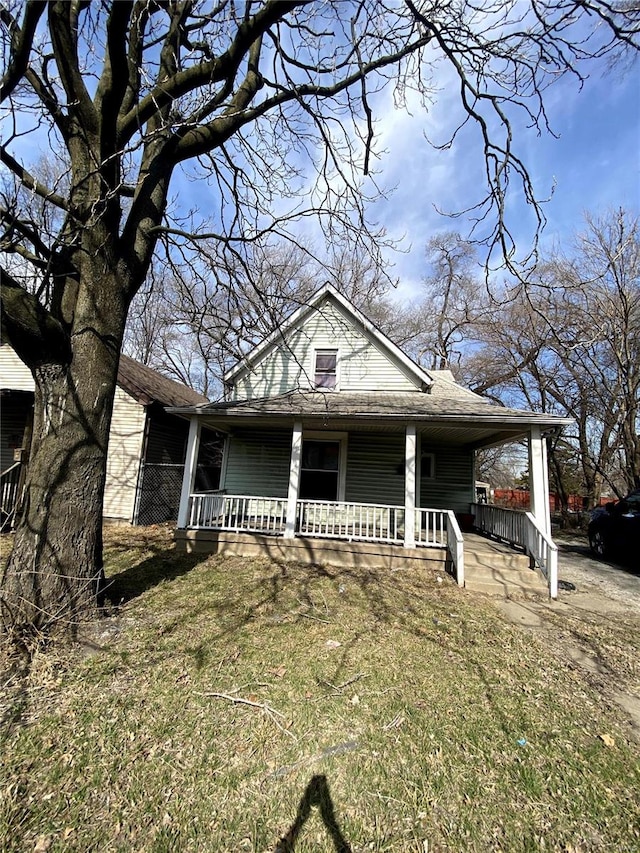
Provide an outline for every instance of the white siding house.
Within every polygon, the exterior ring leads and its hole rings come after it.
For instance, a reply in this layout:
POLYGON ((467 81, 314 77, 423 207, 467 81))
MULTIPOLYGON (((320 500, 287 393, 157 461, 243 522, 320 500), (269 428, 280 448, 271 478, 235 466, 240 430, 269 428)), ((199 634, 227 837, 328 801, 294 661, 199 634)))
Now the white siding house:
POLYGON ((29 370, 26 366, 19 358, 13 349, 7 345, 0 345, 0 390, 8 389, 13 390, 33 392, 34 388, 33 378, 29 370))
POLYGON ((107 461, 107 472, 103 510, 106 518, 121 519, 131 522, 134 517, 136 491, 143 452, 147 409, 128 393, 118 386, 114 397, 114 410, 110 434, 107 461))
MULTIPOLYGON (((330 285, 326 286, 225 375, 226 397, 223 402, 170 409, 191 421, 176 540, 188 548, 234 549, 239 553, 266 552, 309 560, 361 559, 364 546, 368 560, 388 565, 394 556, 438 551, 452 566, 459 583, 464 583, 464 545, 460 527, 470 529, 476 520, 474 454, 480 447, 528 438, 535 493, 530 514, 516 521, 518 541, 547 574, 551 595, 555 595, 553 556, 547 498, 545 434, 556 431, 569 421, 551 416, 499 407, 457 384, 449 371, 427 371, 415 363, 330 285), (206 427, 226 435, 220 489, 200 492, 194 480, 201 432, 206 427)), ((481 525, 498 528, 502 521, 485 511, 481 525)))
MULTIPOLYGON (((165 414, 164 405, 191 405, 206 402, 206 398, 190 389, 125 356, 121 356, 112 420, 107 461, 107 474, 103 509, 105 518, 133 522, 139 509, 141 473, 146 463, 178 468, 177 476, 181 479, 187 438, 187 427, 183 419, 165 414)), ((21 451, 33 404, 34 382, 30 371, 9 345, 1 345, 0 350, 0 442, 2 473, 6 471, 24 455, 21 451)))

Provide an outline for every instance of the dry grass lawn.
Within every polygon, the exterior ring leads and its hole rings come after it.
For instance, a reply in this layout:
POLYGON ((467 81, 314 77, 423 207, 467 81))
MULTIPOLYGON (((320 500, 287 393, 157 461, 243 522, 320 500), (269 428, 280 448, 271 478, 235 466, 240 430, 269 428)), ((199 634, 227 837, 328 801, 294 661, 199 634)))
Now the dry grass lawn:
MULTIPOLYGON (((78 645, 55 645, 36 653, 26 680, 5 667, 1 697, 0 851, 58 851, 295 851, 302 853, 340 851, 626 851, 640 850, 640 752, 622 715, 578 669, 534 636, 503 620, 491 601, 458 590, 446 577, 409 570, 364 572, 232 558, 183 557, 174 553, 168 530, 107 529, 107 569, 113 606, 97 624, 83 627, 78 645)), ((619 679, 637 684, 640 617, 628 617, 623 632, 597 638, 619 679)))

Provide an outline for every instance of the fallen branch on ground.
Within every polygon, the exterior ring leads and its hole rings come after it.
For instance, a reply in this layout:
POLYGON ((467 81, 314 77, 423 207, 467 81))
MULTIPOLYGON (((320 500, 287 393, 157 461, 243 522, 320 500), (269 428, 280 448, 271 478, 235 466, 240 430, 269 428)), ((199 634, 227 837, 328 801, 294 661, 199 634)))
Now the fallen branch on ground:
POLYGON ((198 695, 201 695, 207 697, 224 699, 238 704, 242 704, 257 708, 274 714, 284 719, 285 715, 264 703, 256 702, 245 698, 223 693, 213 692, 205 692, 198 695))
POLYGON ((337 692, 343 691, 346 687, 351 685, 363 678, 369 677, 367 673, 359 673, 339 685, 335 685, 328 681, 323 679, 319 679, 318 683, 329 687, 333 690, 337 692))
POLYGON ((266 713, 271 716, 276 726, 293 739, 297 740, 294 734, 285 727, 280 724, 276 718, 279 717, 286 720, 285 715, 265 703, 261 703, 238 696, 225 693, 209 691, 197 694, 206 697, 223 699, 236 704, 242 704, 262 710, 266 713))

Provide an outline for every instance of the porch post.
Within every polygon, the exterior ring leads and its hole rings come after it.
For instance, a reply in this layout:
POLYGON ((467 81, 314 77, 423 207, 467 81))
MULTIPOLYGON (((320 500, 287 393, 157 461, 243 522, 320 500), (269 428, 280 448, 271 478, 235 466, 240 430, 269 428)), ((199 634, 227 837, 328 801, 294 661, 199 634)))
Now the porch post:
POLYGON ((188 526, 189 514, 189 500, 195 484, 196 468, 199 451, 201 427, 200 421, 197 416, 192 416, 190 421, 183 477, 178 515, 177 526, 180 529, 184 529, 188 526))
POLYGON ((531 511, 536 520, 547 535, 551 534, 549 492, 546 445, 546 441, 542 434, 540 427, 531 427, 529 435, 529 478, 531 511))
POLYGON ((295 422, 293 427, 290 471, 288 491, 286 522, 284 536, 286 538, 295 538, 295 533, 298 495, 299 489, 302 448, 302 422, 295 422))
POLYGON ((415 424, 408 424, 406 428, 405 457, 405 527, 404 548, 415 548, 415 521, 417 470, 416 459, 417 438, 415 424))

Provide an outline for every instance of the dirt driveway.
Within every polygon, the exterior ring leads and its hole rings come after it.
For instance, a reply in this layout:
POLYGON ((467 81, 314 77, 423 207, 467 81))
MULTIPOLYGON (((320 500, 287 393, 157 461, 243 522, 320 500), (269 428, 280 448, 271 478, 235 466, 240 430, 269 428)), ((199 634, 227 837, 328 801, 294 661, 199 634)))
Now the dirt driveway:
POLYGON ((551 651, 566 661, 567 665, 578 669, 587 683, 599 693, 602 701, 616 707, 628 724, 629 736, 640 742, 640 570, 593 559, 585 542, 578 539, 559 541, 559 579, 575 585, 575 590, 560 590, 558 600, 520 601, 510 600, 498 602, 499 609, 508 620, 539 636, 551 651))
MULTIPOLYGON (((572 583, 576 586, 576 593, 589 593, 603 596, 603 605, 607 606, 607 598, 622 603, 627 607, 640 613, 640 555, 637 556, 638 565, 634 567, 630 561, 626 565, 594 559, 591 555, 587 543, 579 539, 569 539, 559 542, 559 578, 572 583)), ((566 594, 561 591, 560 596, 563 601, 566 594)))

